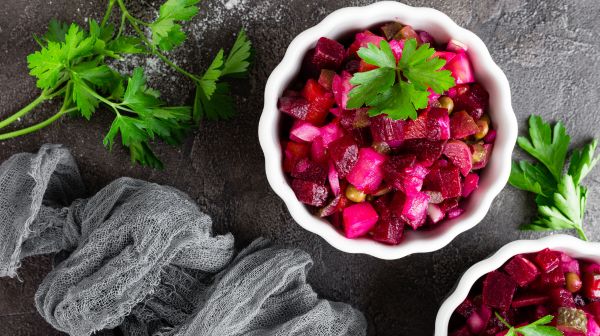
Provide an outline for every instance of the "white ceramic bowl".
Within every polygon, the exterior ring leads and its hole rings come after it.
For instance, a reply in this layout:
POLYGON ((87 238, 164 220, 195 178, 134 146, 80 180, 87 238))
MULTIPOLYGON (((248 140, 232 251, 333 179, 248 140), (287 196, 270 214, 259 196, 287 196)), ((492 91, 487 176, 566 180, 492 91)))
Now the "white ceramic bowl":
POLYGON ((347 253, 362 253, 385 259, 397 259, 411 254, 435 251, 450 243, 457 235, 472 228, 484 218, 493 200, 503 188, 507 182, 511 166, 511 155, 518 132, 516 118, 511 106, 511 95, 508 80, 502 71, 493 61, 484 43, 473 33, 460 27, 446 15, 434 9, 412 7, 397 2, 385 1, 362 7, 344 8, 336 11, 325 18, 322 22, 298 35, 291 43, 283 59, 269 77, 265 91, 265 106, 260 120, 259 131, 260 143, 265 155, 267 178, 274 191, 283 199, 296 222, 306 229, 321 236, 334 247, 347 253), (468 54, 472 62, 477 80, 490 92, 490 111, 493 127, 498 133, 491 159, 481 177, 479 189, 473 193, 468 202, 464 214, 457 219, 446 221, 434 230, 426 232, 408 232, 406 240, 398 246, 388 246, 366 238, 353 240, 347 239, 328 222, 312 215, 304 205, 300 203, 286 180, 282 167, 282 152, 279 135, 279 123, 281 115, 277 107, 279 97, 298 73, 305 53, 316 45, 316 41, 322 36, 337 39, 351 32, 355 32, 394 20, 413 26, 416 30, 426 30, 438 41, 444 42, 454 39, 464 43, 468 48, 468 54))
POLYGON ((504 246, 492 256, 476 264, 467 270, 453 292, 442 305, 438 312, 435 328, 435 336, 447 336, 449 322, 452 315, 455 310, 466 298, 475 282, 488 273, 498 269, 514 256, 520 254, 534 253, 542 250, 548 248, 566 253, 572 257, 600 262, 600 243, 585 242, 572 236, 564 235, 553 235, 537 240, 523 240, 512 242, 504 246))

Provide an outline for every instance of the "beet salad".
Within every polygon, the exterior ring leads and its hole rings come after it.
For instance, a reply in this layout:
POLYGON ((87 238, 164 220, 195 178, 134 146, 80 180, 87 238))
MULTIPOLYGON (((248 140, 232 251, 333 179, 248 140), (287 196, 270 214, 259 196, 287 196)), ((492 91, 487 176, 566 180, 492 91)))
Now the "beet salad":
POLYGON ((451 320, 449 335, 454 336, 486 335, 501 336, 509 335, 511 327, 517 335, 574 336, 600 336, 600 264, 585 260, 579 260, 561 252, 547 249, 537 253, 515 256, 500 269, 489 273, 476 283, 468 297, 456 310, 451 320))
POLYGON ((316 215, 327 219, 348 238, 368 237, 386 244, 401 244, 406 230, 423 230, 433 228, 446 219, 458 218, 464 211, 465 200, 478 188, 480 170, 488 163, 496 135, 488 113, 488 92, 476 81, 465 45, 457 41, 439 44, 427 33, 393 21, 371 30, 360 32, 348 41, 337 41, 322 37, 306 55, 300 74, 279 99, 278 107, 283 114, 281 125, 283 160, 283 168, 299 201, 310 207, 316 215))

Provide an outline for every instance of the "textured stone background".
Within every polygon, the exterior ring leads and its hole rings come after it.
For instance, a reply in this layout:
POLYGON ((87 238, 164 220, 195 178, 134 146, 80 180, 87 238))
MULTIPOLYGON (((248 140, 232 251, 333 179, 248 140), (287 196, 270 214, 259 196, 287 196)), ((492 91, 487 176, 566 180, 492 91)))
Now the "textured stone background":
MULTIPOLYGON (((158 144, 158 154, 167 164, 167 169, 160 172, 128 165, 128 154, 118 146, 111 155, 100 144, 111 121, 108 113, 98 113, 92 122, 64 119, 42 132, 15 140, 0 143, 0 161, 20 151, 36 151, 42 143, 64 143, 73 150, 92 193, 119 176, 131 176, 174 186, 190 194, 214 217, 219 230, 234 232, 240 247, 260 236, 266 236, 280 243, 305 249, 315 258, 310 281, 325 298, 349 302, 363 310, 369 320, 370 335, 431 335, 437 309, 464 270, 510 241, 534 235, 517 232, 517 227, 533 216, 533 200, 526 194, 507 187, 495 202, 487 217, 477 228, 458 237, 451 245, 434 253, 412 256, 396 261, 380 261, 371 257, 345 254, 335 250, 318 237, 303 230, 293 222, 283 204, 270 189, 264 176, 263 159, 256 134, 266 79, 283 55, 286 47, 295 35, 315 24, 333 10, 346 6, 368 4, 372 1, 240 0, 204 0, 200 15, 189 28, 190 42, 172 55, 179 63, 198 73, 220 46, 229 47, 233 35, 243 23, 256 46, 256 62, 250 80, 237 86, 239 116, 231 122, 204 123, 179 149, 158 144)), ((453 0, 407 0, 412 5, 433 7, 445 12, 459 24, 475 32, 486 42, 494 59, 506 73, 512 85, 514 107, 523 131, 527 116, 532 113, 563 120, 577 144, 597 135, 600 126, 598 85, 600 81, 600 18, 600 2, 596 0, 453 0)), ((25 56, 37 48, 31 33, 43 34, 48 21, 53 17, 82 23, 84 17, 100 18, 106 1, 72 0, 3 0, 0 4, 0 115, 5 116, 25 105, 38 94, 33 81, 27 74, 25 56)), ((49 257, 27 259, 20 273, 21 280, 0 279, 0 333, 4 335, 56 335, 37 314, 33 305, 34 290, 51 266, 49 257)), ((173 102, 189 102, 191 90, 189 83, 151 59, 145 64, 151 67, 151 82, 173 102)), ((600 168, 587 179, 590 188, 587 221, 588 233, 596 240, 600 239, 600 168)), ((155 15, 159 1, 130 1, 134 12, 149 17, 155 15)), ((34 114, 22 121, 23 125, 47 116, 58 108, 55 104, 46 104, 34 114)), ((127 68, 145 61, 135 59, 115 66, 127 68)))

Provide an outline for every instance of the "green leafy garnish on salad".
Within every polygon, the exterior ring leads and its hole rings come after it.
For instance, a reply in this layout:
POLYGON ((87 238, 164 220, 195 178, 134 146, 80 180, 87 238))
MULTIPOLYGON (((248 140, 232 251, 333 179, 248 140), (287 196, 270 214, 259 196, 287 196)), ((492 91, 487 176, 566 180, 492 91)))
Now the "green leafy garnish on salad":
POLYGON ((563 336, 563 333, 555 327, 547 325, 554 319, 554 316, 550 315, 544 317, 528 325, 519 327, 513 327, 501 316, 496 311, 495 315, 509 330, 506 336, 516 336, 520 335, 525 336, 563 336))
POLYGON ((429 89, 440 94, 456 85, 450 71, 441 69, 447 61, 433 56, 436 50, 427 44, 418 45, 416 39, 410 39, 404 42, 401 59, 397 61, 388 41, 381 41, 379 48, 370 42, 367 48, 358 49, 358 55, 364 62, 379 67, 371 71, 355 73, 350 83, 356 86, 349 92, 348 108, 359 108, 365 105, 369 107, 369 116, 384 114, 393 119, 417 119, 417 109, 427 108, 428 103, 429 89))
POLYGON ((134 16, 128 11, 124 0, 109 0, 106 12, 101 22, 90 20, 88 30, 76 24, 67 24, 52 19, 45 35, 34 38, 42 48, 27 57, 30 74, 37 79, 37 87, 42 90, 40 96, 24 108, 0 122, 0 129, 11 125, 29 113, 42 102, 58 98, 63 100, 62 106, 56 114, 37 124, 21 129, 0 134, 0 140, 10 139, 37 131, 51 124, 64 115, 78 116, 90 120, 101 106, 114 113, 115 118, 103 142, 110 150, 119 135, 123 146, 129 148, 132 162, 156 168, 163 168, 162 164, 150 147, 152 140, 159 139, 173 145, 179 144, 193 125, 203 119, 226 119, 234 116, 234 108, 228 84, 224 79, 246 76, 252 55, 251 44, 244 30, 240 31, 228 55, 222 48, 202 75, 190 73, 170 60, 162 51, 170 51, 179 46, 187 39, 180 23, 191 20, 199 11, 198 0, 168 0, 160 6, 158 18, 152 22, 146 22, 134 16), (168 106, 160 98, 160 93, 149 86, 143 68, 136 68, 131 75, 118 72, 111 67, 109 59, 122 59, 133 54, 141 54, 156 57, 181 74, 192 80, 196 87, 194 106, 168 106), (120 17, 118 29, 109 21, 118 6, 120 17), (135 35, 126 35, 127 27, 131 28, 135 35))
POLYGON ((563 124, 559 122, 552 127, 538 116, 533 115, 529 121, 529 137, 519 137, 518 142, 520 147, 539 162, 533 163, 525 161, 513 162, 509 183, 517 188, 531 192, 537 195, 535 200, 538 207, 538 217, 530 224, 524 225, 521 229, 534 231, 553 230, 565 230, 572 229, 577 231, 581 239, 588 240, 583 228, 583 222, 587 198, 587 189, 581 185, 582 181, 598 162, 600 158, 594 156, 597 145, 597 140, 593 140, 582 148, 573 151, 568 167, 565 173, 565 165, 570 142, 570 138, 563 124))

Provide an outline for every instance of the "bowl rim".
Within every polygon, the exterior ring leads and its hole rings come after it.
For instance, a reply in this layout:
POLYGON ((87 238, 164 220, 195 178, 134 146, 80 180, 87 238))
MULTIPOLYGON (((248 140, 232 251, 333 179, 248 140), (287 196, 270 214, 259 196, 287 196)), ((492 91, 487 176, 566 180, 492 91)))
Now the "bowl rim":
POLYGON ((511 242, 503 246, 491 256, 473 265, 465 272, 438 311, 435 324, 435 336, 447 336, 449 323, 452 314, 468 295, 475 282, 486 274, 500 268, 511 258, 519 254, 535 253, 546 248, 568 253, 572 257, 577 258, 594 260, 600 262, 600 243, 594 242, 584 241, 575 237, 563 234, 557 234, 533 240, 519 240, 511 242))
POLYGON ((473 33, 459 26, 445 14, 432 8, 409 6, 395 1, 382 1, 367 6, 359 7, 348 7, 336 10, 316 25, 300 33, 290 44, 282 60, 270 75, 265 88, 264 107, 259 124, 259 141, 265 157, 265 168, 268 181, 274 191, 285 203, 293 219, 303 228, 320 236, 336 249, 349 253, 361 253, 388 260, 401 258, 416 253, 423 253, 435 251, 447 245, 460 234, 476 226, 486 216, 493 200, 506 185, 510 172, 512 151, 516 142, 518 130, 516 117, 512 108, 510 87, 506 76, 494 61, 482 40, 473 33), (283 91, 296 75, 304 55, 303 51, 313 47, 319 37, 337 35, 336 38, 343 33, 347 33, 350 29, 341 30, 340 26, 352 24, 356 31, 360 29, 353 20, 356 16, 371 18, 360 22, 364 28, 388 21, 398 20, 404 23, 418 17, 421 23, 428 20, 434 25, 438 25, 444 32, 452 37, 460 36, 459 40, 469 46, 470 57, 478 56, 481 72, 498 87, 494 94, 498 107, 492 120, 495 130, 500 125, 504 132, 499 132, 489 165, 484 171, 491 170, 492 164, 497 172, 493 179, 488 177, 487 189, 482 189, 483 185, 469 198, 475 198, 479 204, 468 209, 463 215, 456 219, 445 221, 443 233, 420 233, 410 232, 416 238, 395 246, 386 245, 366 238, 350 240, 341 234, 328 222, 313 216, 303 204, 298 201, 287 180, 281 166, 282 156, 278 128, 280 113, 277 107, 277 101, 283 91))

